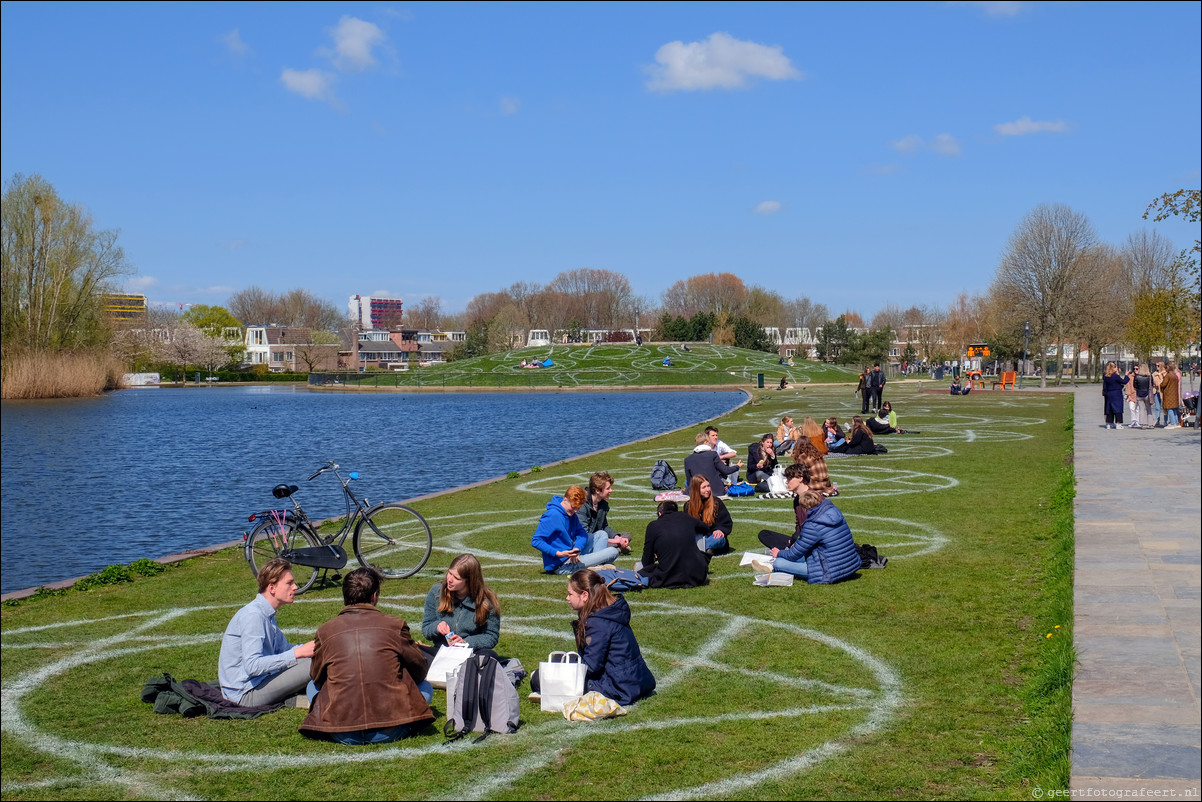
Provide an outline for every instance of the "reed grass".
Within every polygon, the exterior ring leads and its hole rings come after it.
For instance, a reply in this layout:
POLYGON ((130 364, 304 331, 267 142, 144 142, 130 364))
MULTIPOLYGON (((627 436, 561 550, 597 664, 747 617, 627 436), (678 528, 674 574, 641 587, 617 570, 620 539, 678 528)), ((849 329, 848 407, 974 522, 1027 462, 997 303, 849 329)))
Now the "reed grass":
POLYGON ((120 387, 125 369, 119 360, 105 349, 67 352, 22 352, 5 354, 0 363, 0 398, 7 400, 84 397, 98 395, 103 391, 120 387))

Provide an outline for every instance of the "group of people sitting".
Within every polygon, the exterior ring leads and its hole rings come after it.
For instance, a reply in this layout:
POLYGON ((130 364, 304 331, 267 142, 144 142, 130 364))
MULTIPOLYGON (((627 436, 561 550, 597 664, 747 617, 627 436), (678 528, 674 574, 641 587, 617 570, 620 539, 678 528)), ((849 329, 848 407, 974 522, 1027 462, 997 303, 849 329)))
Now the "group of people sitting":
MULTIPOLYGON (((675 500, 661 500, 654 519, 646 528, 641 560, 635 565, 633 581, 650 588, 690 588, 706 584, 711 556, 731 551, 730 536, 734 526, 732 516, 706 476, 698 472, 688 479, 688 496, 683 510, 675 500)), ((847 578, 861 566, 849 526, 829 498, 836 495, 820 455, 814 465, 801 460, 783 468, 787 489, 793 495, 795 528, 791 536, 764 530, 758 539, 770 549, 779 571, 805 578, 812 584, 827 584, 847 578)), ((597 473, 591 478, 589 495, 576 485, 552 499, 537 526, 531 545, 542 553, 545 572, 574 575, 594 567, 603 579, 617 576, 612 560, 618 556, 617 547, 605 544, 619 538, 629 544, 629 537, 597 526, 597 516, 583 523, 571 498, 584 497, 587 503, 602 494, 591 489, 602 487, 606 514, 613 481, 608 473, 597 473)), ((770 435, 759 444, 771 454, 772 444, 770 435)), ((803 450, 815 448, 804 440, 803 450)))
MULTIPOLYGON (((223 697, 237 705, 274 707, 303 693, 310 709, 299 730, 306 736, 352 745, 389 743, 416 733, 436 719, 430 707, 434 688, 425 679, 436 652, 445 646, 466 645, 479 650, 494 650, 501 636, 500 600, 484 581, 481 565, 473 554, 461 554, 453 560, 443 579, 432 587, 427 595, 421 629, 429 644, 415 641, 405 620, 379 610, 381 575, 372 568, 359 568, 345 575, 342 587, 344 606, 335 617, 318 627, 314 639, 296 646, 289 643, 275 619, 280 607, 293 602, 297 586, 288 560, 271 559, 258 573, 259 595, 235 614, 223 636, 219 660, 219 679, 223 697)), ((573 625, 577 650, 586 668, 585 692, 597 691, 622 705, 630 705, 654 691, 656 681, 644 661, 630 625, 630 610, 624 599, 611 593, 599 575, 585 568, 569 578, 567 601, 578 616, 573 625)), ((537 693, 537 670, 530 681, 537 693)))

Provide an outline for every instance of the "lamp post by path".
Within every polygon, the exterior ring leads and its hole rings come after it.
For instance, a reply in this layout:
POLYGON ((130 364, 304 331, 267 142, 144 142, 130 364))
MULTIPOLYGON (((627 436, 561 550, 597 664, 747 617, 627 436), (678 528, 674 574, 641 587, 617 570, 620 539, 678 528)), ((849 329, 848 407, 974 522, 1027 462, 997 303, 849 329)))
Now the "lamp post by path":
POLYGON ((1023 362, 1019 377, 1019 389, 1022 389, 1023 377, 1027 368, 1027 361, 1030 327, 1029 321, 1024 323, 1024 339, 1023 362))

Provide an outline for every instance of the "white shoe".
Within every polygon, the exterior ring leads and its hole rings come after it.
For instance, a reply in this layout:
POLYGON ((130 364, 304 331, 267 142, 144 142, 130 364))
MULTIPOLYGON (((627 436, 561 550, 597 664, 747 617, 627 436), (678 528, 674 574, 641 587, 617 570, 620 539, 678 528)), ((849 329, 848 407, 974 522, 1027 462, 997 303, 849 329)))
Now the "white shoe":
POLYGON ((761 573, 772 573, 773 569, 771 565, 765 563, 758 560, 752 560, 751 565, 756 572, 761 573))

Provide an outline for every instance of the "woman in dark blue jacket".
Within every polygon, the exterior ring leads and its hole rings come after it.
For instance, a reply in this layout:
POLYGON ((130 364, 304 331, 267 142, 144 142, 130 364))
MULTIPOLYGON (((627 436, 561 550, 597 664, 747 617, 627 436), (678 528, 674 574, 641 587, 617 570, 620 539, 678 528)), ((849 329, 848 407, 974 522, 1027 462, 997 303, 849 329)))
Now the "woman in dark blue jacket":
POLYGON ((567 601, 580 616, 573 624, 578 651, 587 670, 585 692, 596 691, 622 705, 629 705, 648 695, 654 690, 656 683, 642 656, 630 624, 630 609, 623 596, 612 594, 600 576, 594 570, 582 570, 570 575, 567 601))

